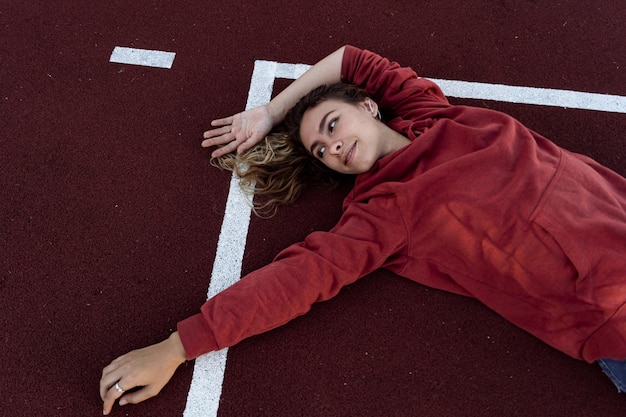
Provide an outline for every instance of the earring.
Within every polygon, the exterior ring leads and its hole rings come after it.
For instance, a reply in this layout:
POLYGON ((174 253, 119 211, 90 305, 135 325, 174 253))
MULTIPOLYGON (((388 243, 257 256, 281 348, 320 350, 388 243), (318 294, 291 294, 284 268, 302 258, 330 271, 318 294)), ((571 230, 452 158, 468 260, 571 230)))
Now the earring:
POLYGON ((367 102, 370 113, 377 118, 377 119, 382 120, 382 116, 380 111, 379 109, 375 112, 372 106, 372 103, 370 99, 368 97, 368 102, 367 102))

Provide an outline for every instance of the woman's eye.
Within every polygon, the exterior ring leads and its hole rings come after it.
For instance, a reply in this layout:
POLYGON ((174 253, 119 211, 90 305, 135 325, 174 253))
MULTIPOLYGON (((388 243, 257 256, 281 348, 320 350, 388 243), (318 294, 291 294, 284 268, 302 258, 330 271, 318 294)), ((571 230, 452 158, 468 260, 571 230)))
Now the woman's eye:
POLYGON ((323 158, 326 148, 325 146, 320 146, 317 151, 317 156, 321 159, 323 158))
POLYGON ((337 120, 338 119, 332 119, 329 124, 328 127, 329 134, 330 133, 332 133, 335 127, 337 120))

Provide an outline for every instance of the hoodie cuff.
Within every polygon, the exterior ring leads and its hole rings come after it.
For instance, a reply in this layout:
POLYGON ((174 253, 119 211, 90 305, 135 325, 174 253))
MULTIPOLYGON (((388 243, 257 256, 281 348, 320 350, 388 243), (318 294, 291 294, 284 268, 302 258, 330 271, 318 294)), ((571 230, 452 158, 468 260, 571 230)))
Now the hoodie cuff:
POLYGON ((208 325, 202 314, 199 313, 181 321, 177 325, 177 329, 188 359, 191 360, 211 351, 220 350, 212 330, 208 325))

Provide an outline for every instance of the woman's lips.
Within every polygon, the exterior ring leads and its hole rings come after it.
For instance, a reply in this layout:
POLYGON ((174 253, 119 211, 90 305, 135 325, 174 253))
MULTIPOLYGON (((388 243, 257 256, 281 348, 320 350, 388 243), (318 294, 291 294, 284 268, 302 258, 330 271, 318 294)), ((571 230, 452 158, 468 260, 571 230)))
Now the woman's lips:
POLYGON ((345 156, 344 164, 347 166, 351 164, 353 159, 354 159, 355 150, 356 146, 356 141, 352 146, 347 153, 346 158, 345 156))

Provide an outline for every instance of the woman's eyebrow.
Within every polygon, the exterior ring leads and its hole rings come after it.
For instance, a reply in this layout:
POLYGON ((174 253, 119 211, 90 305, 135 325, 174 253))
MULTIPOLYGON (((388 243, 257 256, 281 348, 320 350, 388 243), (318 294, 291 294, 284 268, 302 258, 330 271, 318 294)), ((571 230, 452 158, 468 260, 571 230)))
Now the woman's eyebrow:
POLYGON ((320 123, 318 132, 321 134, 323 131, 326 124, 326 120, 330 113, 331 113, 335 110, 333 109, 332 109, 324 115, 320 123))
POLYGON ((310 149, 309 150, 312 155, 314 155, 314 150, 318 144, 320 142, 316 140, 315 140, 310 147, 310 149))
MULTIPOLYGON (((320 125, 319 123, 318 133, 322 134, 326 124, 326 121, 328 117, 334 110, 335 109, 331 109, 330 111, 325 114, 321 120, 320 125)), ((314 154, 314 150, 318 144, 320 142, 316 140, 315 140, 310 147, 310 150, 311 154, 314 154)))

